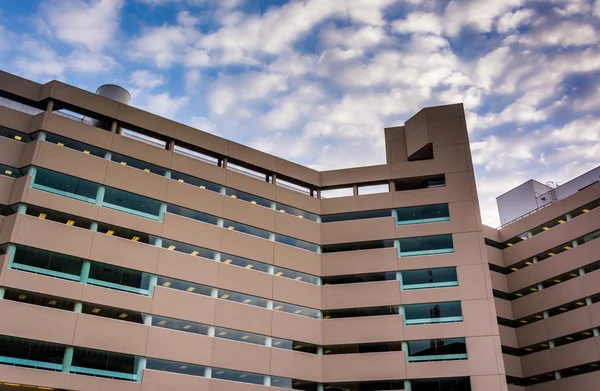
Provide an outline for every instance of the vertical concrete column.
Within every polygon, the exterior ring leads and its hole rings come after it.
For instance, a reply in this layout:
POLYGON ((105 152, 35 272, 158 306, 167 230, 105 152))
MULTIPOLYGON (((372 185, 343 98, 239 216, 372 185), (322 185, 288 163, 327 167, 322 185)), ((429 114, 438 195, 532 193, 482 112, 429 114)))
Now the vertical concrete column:
POLYGON ((105 187, 103 186, 99 186, 96 196, 96 200, 95 204, 101 206, 102 204, 105 193, 105 187))
POLYGON ((145 357, 136 357, 135 359, 136 373, 136 377, 135 381, 137 382, 141 382, 142 377, 144 369, 146 368, 147 360, 145 357))
POLYGON ((531 238, 533 235, 531 231, 527 231, 529 232, 526 232, 527 238, 531 238))
POLYGON ((317 284, 315 285, 320 286, 322 286, 323 285, 322 280, 322 278, 321 277, 317 277, 317 284))
POLYGON ((88 281, 91 266, 91 262, 86 260, 84 260, 82 264, 82 266, 80 276, 80 282, 85 285, 88 281))
POLYGON ((275 210, 277 209, 276 202, 271 202, 270 205, 270 209, 275 210))
POLYGON ((532 257, 532 262, 535 263, 533 264, 538 263, 538 261, 539 261, 537 256, 533 256, 535 257, 532 257))
POLYGON ((54 105, 54 101, 51 99, 49 99, 46 107, 46 112, 52 112, 53 110, 54 105))
POLYGON ((320 199, 321 199, 321 190, 320 188, 316 190, 317 194, 317 198, 320 199))
POLYGON ((221 186, 219 190, 219 193, 223 195, 226 195, 226 188, 225 186, 221 186))
POLYGON ((165 170, 164 177, 170 179, 171 179, 172 175, 171 171, 169 170, 165 170))
POLYGON ((16 248, 14 244, 8 244, 6 252, 8 260, 7 268, 8 267, 10 269, 14 260, 15 255, 16 251, 16 248))
POLYGON ((73 312, 78 313, 82 313, 82 307, 84 305, 80 302, 75 302, 73 312))
POLYGON ((24 204, 18 204, 17 209, 17 214, 26 214, 27 208, 28 207, 24 204))
POLYGON ((62 372, 67 373, 69 373, 71 368, 74 351, 74 347, 69 346, 65 348, 65 353, 64 353, 62 365, 63 365, 62 372))
POLYGON ((266 386, 270 386, 271 384, 271 376, 269 375, 264 375, 263 381, 263 385, 266 386))
POLYGON ((271 300, 267 300, 266 307, 267 309, 272 310, 273 310, 273 301, 271 300))
POLYGON ((268 336, 266 337, 265 338, 265 344, 263 344, 267 347, 272 347, 272 337, 268 336))
POLYGON ((114 119, 111 124, 111 128, 110 129, 111 133, 116 133, 121 134, 121 132, 117 132, 118 128, 116 119, 115 121, 114 119))
POLYGON ((569 221, 572 219, 572 215, 569 213, 567 214, 566 215, 566 220, 569 221))
POLYGON ((167 203, 163 202, 160 204, 159 213, 159 218, 161 222, 164 220, 164 214, 166 213, 167 209, 167 203))
POLYGON ((175 140, 172 140, 172 139, 168 141, 165 146, 165 149, 169 151, 173 151, 175 146, 175 140))
MULTIPOLYGON (((276 173, 272 173, 271 177, 272 179, 272 184, 276 185, 276 173)), ((267 183, 268 181, 268 174, 267 176, 267 183)))
POLYGON ((112 158, 112 153, 110 151, 106 151, 108 152, 105 152, 104 159, 107 160, 111 160, 112 158))
POLYGON ((543 311, 543 315, 542 313, 544 319, 548 319, 549 318, 549 314, 548 311, 543 311))
POLYGON ((391 214, 394 219, 395 224, 399 223, 398 222, 398 214, 396 209, 392 209, 391 214))
POLYGON ((357 184, 353 184, 353 196, 357 196, 358 194, 358 186, 357 184))
POLYGON ((5 288, 1 287, 0 288, 0 299, 1 301, 4 297, 5 293, 5 288))
POLYGON ((389 180, 388 184, 389 188, 389 192, 394 192, 395 190, 395 182, 393 180, 389 180))
POLYGON ((411 382, 410 380, 404 380, 404 390, 407 391, 412 391, 412 387, 411 382))
POLYGON ((214 257, 213 255, 213 260, 217 262, 221 262, 221 258, 222 254, 219 252, 215 252, 214 257))
POLYGON ((271 241, 275 241, 275 234, 274 232, 270 232, 269 235, 269 240, 271 241))
POLYGON ((560 371, 554 371, 554 376, 556 380, 562 379, 561 378, 561 376, 560 371))
POLYGON ((211 297, 214 298, 218 298, 218 289, 216 288, 211 288, 211 297))
POLYGON ((43 131, 41 131, 37 133, 37 140, 40 141, 45 141, 46 139, 46 133, 43 131))
POLYGON ((27 170, 27 175, 31 177, 31 182, 33 183, 35 180, 37 169, 35 166, 30 166, 27 170))
POLYGON ((574 240, 570 243, 572 244, 572 248, 578 247, 578 242, 575 240, 574 240))
POLYGON ((317 383, 317 391, 323 391, 324 389, 324 388, 323 384, 319 383, 318 385, 317 383))
POLYGON ((152 324, 152 319, 153 319, 151 314, 142 314, 143 320, 143 324, 146 325, 151 326, 152 324))
POLYGON ((322 356, 323 356, 324 352, 323 346, 317 346, 317 355, 322 356))
POLYGON ((91 222, 90 226, 90 230, 96 232, 97 232, 98 228, 98 223, 96 222, 91 222))
POLYGON ((544 289, 542 284, 540 283, 538 283, 537 286, 538 291, 540 291, 544 289))
POLYGON ((586 297, 585 300, 586 305, 592 305, 593 303, 591 298, 590 297, 586 297))
POLYGON ((212 378, 212 368, 210 367, 205 367, 204 373, 204 377, 207 378, 212 378))
POLYGON ((593 336, 596 337, 600 336, 600 330, 597 328, 595 328, 591 331, 593 332, 593 336))
POLYGON ((272 265, 268 265, 268 271, 267 269, 268 274, 274 275, 274 266, 272 265))
POLYGON ((579 276, 581 276, 585 275, 585 270, 583 268, 579 268, 578 271, 579 276))
POLYGON ((409 359, 409 353, 408 344, 406 341, 402 341, 401 344, 401 351, 405 353, 405 357, 407 363, 409 359))
POLYGON ((217 226, 223 228, 224 226, 224 220, 221 218, 220 217, 217 221, 217 226))
POLYGON ((227 157, 223 157, 221 161, 221 164, 223 169, 227 169, 228 158, 227 157))

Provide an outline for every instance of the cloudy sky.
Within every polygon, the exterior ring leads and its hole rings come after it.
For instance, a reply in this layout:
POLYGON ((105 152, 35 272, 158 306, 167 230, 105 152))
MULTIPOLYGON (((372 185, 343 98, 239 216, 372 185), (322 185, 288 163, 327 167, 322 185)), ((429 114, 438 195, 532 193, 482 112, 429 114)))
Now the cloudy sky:
POLYGON ((306 0, 302 1, 214 0, 22 0, 0 2, 0 68, 43 83, 55 78, 94 92, 101 83, 117 83, 131 90, 135 106, 317 169, 326 169, 385 163, 383 127, 400 125, 423 107, 464 101, 484 223, 498 226, 495 197, 530 178, 561 183, 600 164, 600 0, 451 0, 306 0))

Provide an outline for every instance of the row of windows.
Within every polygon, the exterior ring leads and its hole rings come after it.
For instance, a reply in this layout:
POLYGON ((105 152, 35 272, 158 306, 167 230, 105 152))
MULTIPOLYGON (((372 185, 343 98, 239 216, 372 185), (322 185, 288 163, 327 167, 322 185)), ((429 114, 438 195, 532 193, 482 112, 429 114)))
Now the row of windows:
MULTIPOLYGON (((300 351, 305 353, 318 354, 321 347, 321 354, 341 354, 401 351, 402 346, 400 341, 322 346, 304 342, 285 339, 226 328, 155 315, 145 315, 139 312, 88 303, 82 303, 78 310, 85 314, 141 324, 149 324, 153 326, 184 332, 209 336, 288 350, 300 351)), ((454 339, 407 341, 407 351, 414 361, 423 360, 420 356, 432 356, 426 359, 432 361, 455 359, 461 358, 450 356, 454 354, 466 354, 463 337, 462 342, 463 351, 452 350, 449 346, 458 342, 454 339), (427 349, 429 345, 435 348, 442 347, 434 353, 427 349)), ((460 314, 460 307, 457 312, 451 313, 452 309, 445 303, 431 303, 433 304, 405 306, 404 311, 409 320, 408 324, 417 324, 443 322, 450 315, 460 314)), ((75 301, 30 292, 7 289, 4 295, 4 299, 19 302, 70 311, 74 311, 76 307, 75 301)))
MULTIPOLYGON (((44 133, 44 140, 95 156, 109 159, 115 162, 162 176, 167 176, 174 180, 192 185, 246 201, 258 205, 287 213, 316 222, 333 222, 369 218, 394 216, 398 225, 428 223, 450 220, 448 204, 427 205, 375 211, 355 212, 319 216, 319 215, 260 197, 185 174, 168 170, 162 167, 108 151, 54 134, 44 133)), ((20 141, 30 141, 32 137, 4 128, 0 135, 12 138, 18 137, 20 141)), ((434 180, 416 181, 426 183, 428 188, 446 184, 443 178, 434 180)), ((398 182, 410 182, 411 177, 398 182)))
POLYGON ((320 284, 319 277, 312 275, 233 255, 216 251, 201 247, 185 243, 163 238, 157 236, 107 224, 100 222, 94 222, 88 219, 46 209, 31 205, 27 205, 25 212, 28 215, 35 216, 42 219, 53 221, 72 226, 87 229, 93 229, 97 232, 134 241, 140 243, 155 245, 159 245, 163 248, 211 260, 270 274, 313 284, 320 284))
MULTIPOLYGON (((594 303, 600 302, 600 294, 596 294, 591 296, 564 303, 558 306, 550 308, 547 310, 534 313, 514 320, 498 317, 497 320, 499 324, 509 327, 516 328, 545 319, 544 313, 547 313, 547 317, 551 317, 560 315, 594 303)), ((496 296, 496 291, 494 291, 494 295, 496 296)))
MULTIPOLYGON (((268 300, 263 298, 162 276, 156 277, 152 274, 96 262, 92 262, 79 258, 23 246, 17 246, 11 263, 11 268, 104 287, 144 295, 151 295, 155 281, 157 285, 190 293, 213 297, 236 302, 314 318, 325 317, 323 319, 400 314, 400 306, 373 307, 350 309, 341 309, 320 311, 315 309, 282 302, 268 300)), ((412 304, 403 306, 405 324, 417 324, 462 321, 462 315, 460 302, 444 302, 440 303, 412 304)))
POLYGON ((498 243, 500 249, 509 247, 528 239, 536 235, 547 231, 574 218, 589 212, 594 209, 600 206, 600 198, 587 204, 577 208, 563 215, 561 215, 534 228, 527 232, 522 233, 501 243, 498 243))
MULTIPOLYGON (((505 300, 514 300, 527 295, 532 294, 538 291, 540 286, 544 289, 546 289, 573 279, 580 277, 580 270, 585 274, 590 273, 596 270, 600 269, 600 261, 596 261, 581 268, 574 269, 562 274, 550 278, 540 282, 509 293, 496 290, 494 291, 494 295, 505 300)), ((489 268, 493 271, 495 269, 489 268)))
MULTIPOLYGON (((133 214, 143 217, 161 220, 164 212, 163 204, 167 207, 166 211, 210 224, 224 227, 230 230, 235 230, 255 236, 315 252, 327 252, 346 251, 358 247, 362 248, 361 243, 333 245, 320 247, 315 244, 271 232, 232 221, 218 218, 214 216, 180 207, 171 205, 167 205, 156 200, 108 187, 101 186, 94 183, 56 172, 36 167, 32 184, 33 188, 95 204, 133 214)), ((429 236, 382 241, 383 247, 391 247, 390 244, 398 248, 399 256, 412 256, 438 254, 453 252, 452 234, 429 236)), ((371 248, 381 248, 379 245, 371 248)))
POLYGON ((275 302, 262 298, 188 282, 155 275, 112 265, 94 262, 71 256, 23 246, 17 246, 10 268, 98 286, 149 296, 154 288, 155 280, 159 285, 169 288, 207 296, 219 297, 221 299, 267 308, 272 302, 275 310, 316 318, 320 317, 320 311, 310 308, 285 303, 275 302))
POLYGON ((454 252, 452 234, 445 234, 443 235, 437 235, 408 238, 404 238, 393 240, 384 240, 326 245, 320 247, 323 253, 328 253, 376 249, 397 247, 398 257, 432 255, 450 253, 454 252))
MULTIPOLYGON (((507 376, 507 384, 512 385, 525 387, 556 380, 556 375, 554 371, 552 372, 545 373, 525 378, 519 378, 511 376, 507 376)), ((584 374, 600 370, 600 360, 588 363, 564 368, 557 371, 560 375, 560 379, 584 374)))
MULTIPOLYGON (((54 371, 59 371, 92 376, 140 382, 144 369, 154 370, 254 384, 291 389, 316 390, 316 383, 293 379, 234 370, 151 358, 144 359, 136 356, 77 347, 72 348, 57 344, 0 335, 0 364, 54 371)), ((464 350, 464 339, 447 339, 445 340, 433 340, 421 345, 408 346, 415 352, 415 358, 425 361, 432 354, 443 354, 447 356, 460 356, 464 350)), ((418 390, 445 390, 448 388, 436 388, 441 386, 454 385, 466 386, 468 380, 438 379, 430 379, 426 381, 412 380, 410 385, 418 390)), ((376 390, 388 389, 385 383, 394 384, 390 381, 377 382, 351 383, 355 388, 345 388, 345 383, 332 386, 338 389, 376 390), (377 384, 380 388, 373 388, 377 384)), ((470 388, 454 388, 462 391, 470 388)))
POLYGON ((405 270, 397 272, 384 272, 361 274, 330 276, 321 277, 323 285, 334 285, 384 281, 397 280, 399 278, 402 290, 426 289, 446 287, 458 286, 458 279, 456 267, 445 267, 441 268, 436 268, 409 270, 405 270))
POLYGON ((314 252, 319 252, 319 246, 315 244, 231 221, 218 218, 204 213, 166 204, 156 200, 121 190, 104 186, 64 174, 36 167, 32 183, 33 188, 41 190, 114 209, 139 216, 156 220, 162 220, 166 205, 168 212, 179 214, 210 224, 221 226, 231 230, 235 230, 266 239, 297 247, 314 252))
POLYGON ((505 274, 509 274, 518 271, 523 268, 533 265, 534 263, 542 261, 555 256, 561 253, 571 250, 576 247, 584 244, 596 239, 600 238, 600 230, 596 230, 573 240, 566 242, 535 255, 535 256, 526 259, 504 268, 495 265, 491 267, 494 270, 505 274))
MULTIPOLYGON (((542 342, 519 348, 515 348, 506 346, 502 346, 503 353, 520 357, 544 350, 550 349, 550 341, 542 341, 542 342)), ((585 329, 587 330, 582 330, 575 333, 568 334, 552 340, 552 344, 556 347, 573 343, 587 339, 594 338, 594 329, 585 329)))

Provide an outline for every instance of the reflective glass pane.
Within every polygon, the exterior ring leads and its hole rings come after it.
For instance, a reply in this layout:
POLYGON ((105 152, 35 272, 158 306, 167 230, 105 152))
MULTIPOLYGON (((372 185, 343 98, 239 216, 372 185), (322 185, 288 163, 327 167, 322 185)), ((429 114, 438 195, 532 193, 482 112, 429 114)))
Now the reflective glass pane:
POLYGON ((259 297, 247 295, 235 292, 219 289, 218 296, 220 299, 232 301, 244 304, 256 306, 266 308, 267 306, 267 300, 259 297))
POLYGON ((432 322, 436 322, 436 318, 443 323, 444 318, 450 318, 451 321, 457 321, 452 319, 462 317, 462 314, 460 302, 456 302, 451 302, 429 303, 408 305, 404 306, 404 317, 406 322, 410 321, 423 320, 423 323, 432 322))
POLYGON ((264 375, 246 372, 224 369, 217 368, 213 368, 212 373, 212 377, 218 379, 240 382, 263 385, 264 380, 264 375))
POLYGON ((197 334, 208 335, 208 330, 209 326, 207 325, 177 319, 161 317, 154 315, 152 317, 152 326, 193 333, 197 334))
POLYGON ((135 194, 111 188, 106 188, 103 201, 103 205, 112 208, 144 217, 159 218, 160 212, 161 202, 156 200, 135 194))
MULTIPOLYGON (((50 271, 72 276, 72 279, 79 280, 83 261, 81 259, 65 255, 27 247, 18 246, 14 258, 13 265, 16 269, 17 264, 26 265, 32 267, 24 270, 42 273, 44 269, 50 271)), ((46 274, 54 275, 51 272, 46 274)), ((60 277, 60 275, 55 276, 60 277)))
POLYGON ((419 255, 432 254, 444 252, 449 252, 453 251, 453 246, 452 235, 437 235, 435 236, 431 236, 408 238, 399 239, 400 253, 402 255, 419 255))
POLYGON ((255 344, 261 345, 265 344, 266 337, 261 335, 246 332, 224 328, 216 327, 215 330, 215 337, 226 339, 255 344))
POLYGON ((93 203, 96 199, 97 192, 99 185, 70 176, 41 168, 36 168, 36 172, 33 187, 42 190, 50 191, 62 195, 93 203))
POLYGON ((403 286, 426 284, 430 284, 450 282, 458 282, 457 278, 456 267, 450 267, 446 268, 425 269, 401 271, 403 286))
POLYGON ((206 367, 200 365, 196 365, 185 363, 164 360, 149 358, 147 358, 146 367, 147 369, 170 372, 175 373, 179 373, 194 376, 199 376, 203 377, 205 373, 206 367))

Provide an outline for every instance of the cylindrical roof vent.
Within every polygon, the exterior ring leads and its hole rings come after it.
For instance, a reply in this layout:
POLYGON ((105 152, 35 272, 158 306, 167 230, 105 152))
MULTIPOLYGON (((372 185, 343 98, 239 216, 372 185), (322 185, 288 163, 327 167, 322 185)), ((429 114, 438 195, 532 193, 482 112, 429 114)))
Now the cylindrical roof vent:
POLYGON ((131 100, 131 96, 129 92, 125 89, 119 86, 112 84, 106 84, 101 86, 97 89, 96 94, 119 102, 125 104, 129 105, 131 100))

